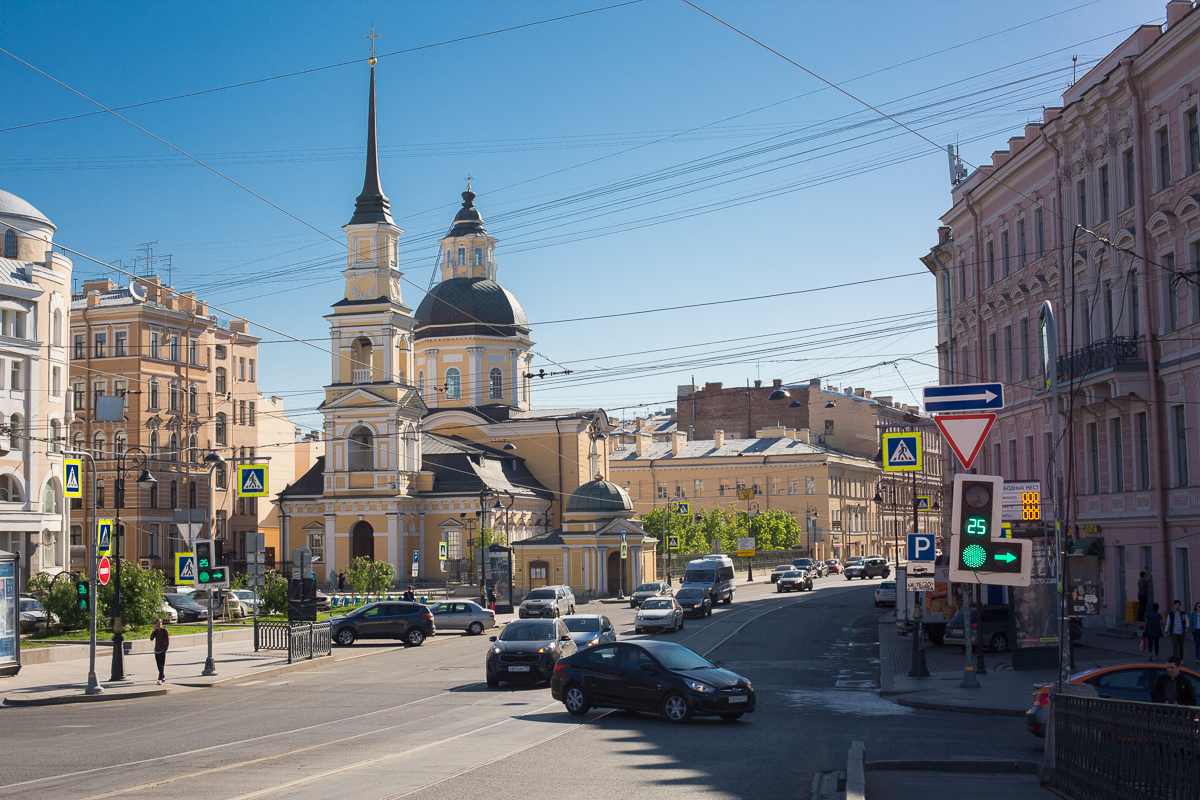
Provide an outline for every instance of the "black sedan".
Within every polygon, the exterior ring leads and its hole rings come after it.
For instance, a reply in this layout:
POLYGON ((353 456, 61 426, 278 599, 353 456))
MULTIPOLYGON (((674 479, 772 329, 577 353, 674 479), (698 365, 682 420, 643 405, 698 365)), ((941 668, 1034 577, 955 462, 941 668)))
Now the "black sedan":
POLYGON ((185 594, 174 593, 165 595, 165 601, 177 612, 179 623, 204 621, 208 619, 208 609, 196 602, 193 598, 185 594))
POLYGON ((812 590, 814 585, 811 571, 792 570, 782 574, 777 583, 777 593, 788 591, 801 591, 812 590))
POLYGON ((716 666, 683 645, 657 641, 638 641, 596 646, 559 660, 552 677, 552 696, 563 703, 571 715, 583 715, 593 707, 612 708, 657 713, 670 722, 683 722, 694 716, 716 716, 732 721, 756 709, 756 698, 748 679, 716 666))
POLYGON ((675 595, 675 599, 682 609, 685 617, 710 617, 713 612, 713 605, 711 592, 705 587, 684 587, 675 595))
POLYGON ((371 602, 344 615, 330 618, 333 639, 338 645, 350 646, 358 639, 397 639, 413 646, 419 646, 436 632, 433 613, 427 606, 419 603, 403 601, 371 602))
POLYGON ((486 681, 489 688, 497 688, 501 681, 518 682, 542 682, 550 679, 560 658, 574 654, 579 650, 568 628, 561 619, 553 620, 519 620, 508 623, 499 637, 491 637, 492 644, 485 659, 486 681))

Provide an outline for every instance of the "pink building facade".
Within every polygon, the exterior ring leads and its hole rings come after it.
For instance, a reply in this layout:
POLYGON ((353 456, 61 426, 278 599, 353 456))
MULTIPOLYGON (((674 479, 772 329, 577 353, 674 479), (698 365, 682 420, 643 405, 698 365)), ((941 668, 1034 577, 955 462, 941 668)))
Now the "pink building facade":
POLYGON ((1166 27, 1142 26, 1064 93, 1062 107, 1045 109, 1042 118, 954 187, 937 245, 922 259, 938 282, 940 379, 943 384, 996 380, 1006 384, 1006 404, 975 467, 979 473, 1043 482, 1043 496, 1052 494, 1048 473, 1052 449, 1052 411, 1042 365, 1039 314, 1047 299, 1055 308, 1062 425, 1061 459, 1073 539, 1096 538, 1103 547, 1103 622, 1110 626, 1127 622, 1127 603, 1136 603, 1139 572, 1153 574, 1153 603, 1181 599, 1187 609, 1200 597, 1200 67, 1200 15, 1187 0, 1168 2, 1166 27))

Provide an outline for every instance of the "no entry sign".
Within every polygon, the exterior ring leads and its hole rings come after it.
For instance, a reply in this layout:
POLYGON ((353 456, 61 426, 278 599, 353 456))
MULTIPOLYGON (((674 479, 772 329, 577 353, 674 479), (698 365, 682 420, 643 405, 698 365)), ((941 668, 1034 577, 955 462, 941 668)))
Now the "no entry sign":
POLYGON ((99 562, 97 574, 98 579, 101 585, 107 585, 111 575, 111 565, 108 557, 102 557, 99 562))

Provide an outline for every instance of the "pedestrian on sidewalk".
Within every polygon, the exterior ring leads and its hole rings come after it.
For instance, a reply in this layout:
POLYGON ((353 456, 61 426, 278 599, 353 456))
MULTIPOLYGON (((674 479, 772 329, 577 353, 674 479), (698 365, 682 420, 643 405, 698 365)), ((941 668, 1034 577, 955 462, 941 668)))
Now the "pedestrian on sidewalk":
POLYGON ((1200 602, 1195 603, 1190 616, 1189 627, 1192 636, 1194 647, 1194 663, 1200 666, 1200 602))
POLYGON ((345 592, 345 576, 344 572, 339 572, 337 578, 338 576, 338 592, 345 592))
POLYGON ((1167 616, 1166 632, 1171 637, 1172 655, 1178 663, 1182 663, 1184 659, 1184 642, 1187 630, 1187 618, 1182 609, 1181 601, 1177 600, 1173 602, 1173 609, 1167 616))
POLYGON ((1191 706, 1196 706, 1196 694, 1190 679, 1180 673, 1179 660, 1173 656, 1167 659, 1166 673, 1159 676, 1154 685, 1151 694, 1152 702, 1178 705, 1191 706))
POLYGON ((1146 651, 1149 655, 1149 660, 1153 662, 1155 656, 1159 654, 1159 643, 1163 635, 1162 622, 1162 616, 1159 612, 1159 603, 1154 603, 1145 617, 1144 637, 1147 643, 1146 651))
POLYGON ((403 597, 404 600, 410 602, 415 602, 416 598, 413 586, 409 585, 406 591, 404 592, 403 597))
POLYGON ((1148 601, 1150 584, 1152 579, 1148 579, 1146 571, 1141 571, 1137 586, 1137 599, 1138 603, 1137 622, 1144 622, 1145 618, 1146 606, 1148 601))
POLYGON ((158 671, 158 677, 157 684, 160 685, 164 683, 165 679, 165 660, 169 645, 169 633, 164 627, 161 619, 155 619, 154 628, 150 636, 151 641, 154 643, 154 655, 158 671))
POLYGON ((496 595, 494 587, 490 581, 489 581, 487 585, 486 595, 489 609, 494 612, 496 608, 496 595))

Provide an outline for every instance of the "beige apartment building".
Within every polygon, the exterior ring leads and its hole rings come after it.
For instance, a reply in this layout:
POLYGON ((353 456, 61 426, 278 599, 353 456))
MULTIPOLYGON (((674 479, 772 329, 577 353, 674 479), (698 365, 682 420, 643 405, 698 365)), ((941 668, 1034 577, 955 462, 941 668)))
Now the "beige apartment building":
POLYGON ((66 531, 63 519, 63 471, 61 449, 66 416, 65 384, 67 372, 65 330, 73 262, 51 246, 56 226, 29 202, 0 190, 0 230, 5 240, 0 264, 0 425, 5 429, 0 437, 0 550, 19 554, 17 589, 23 592, 28 579, 39 572, 61 572, 69 562, 66 531))
MULTIPOLYGON (((256 462, 264 455, 278 456, 278 446, 268 454, 260 453, 260 442, 295 443, 296 427, 283 415, 279 399, 266 400, 258 390, 258 337, 251 335, 245 320, 220 321, 194 293, 176 293, 152 275, 118 287, 107 279, 84 282, 82 292, 72 295, 70 337, 71 440, 75 449, 91 451, 97 464, 96 501, 98 518, 112 518, 120 503, 125 556, 172 573, 174 553, 188 549, 173 520, 174 509, 207 508, 213 534, 224 542, 234 564, 244 552, 245 532, 258 530, 272 513, 270 502, 236 497, 236 464, 256 462), (125 397, 125 418, 121 423, 96 420, 96 398, 107 395, 125 397), (139 472, 130 466, 144 455, 157 484, 136 483, 139 472), (227 461, 211 469, 202 461, 209 452, 217 452, 227 461), (121 456, 126 458, 126 490, 122 493, 118 465, 121 456)), ((72 502, 71 543, 85 544, 84 500, 72 502)), ((285 484, 310 465, 305 464, 272 476, 285 484)))
POLYGON ((676 432, 669 442, 653 442, 650 432, 640 434, 633 446, 619 446, 609 455, 610 479, 629 493, 639 517, 680 500, 688 500, 693 511, 729 507, 748 512, 780 510, 794 517, 808 532, 815 558, 825 559, 885 553, 878 505, 871 501, 880 487, 881 470, 872 459, 822 444, 808 431, 777 427, 759 430, 754 438, 727 438, 717 429, 713 439, 688 440, 686 432, 676 432), (753 499, 739 500, 739 490, 752 490, 753 499))

